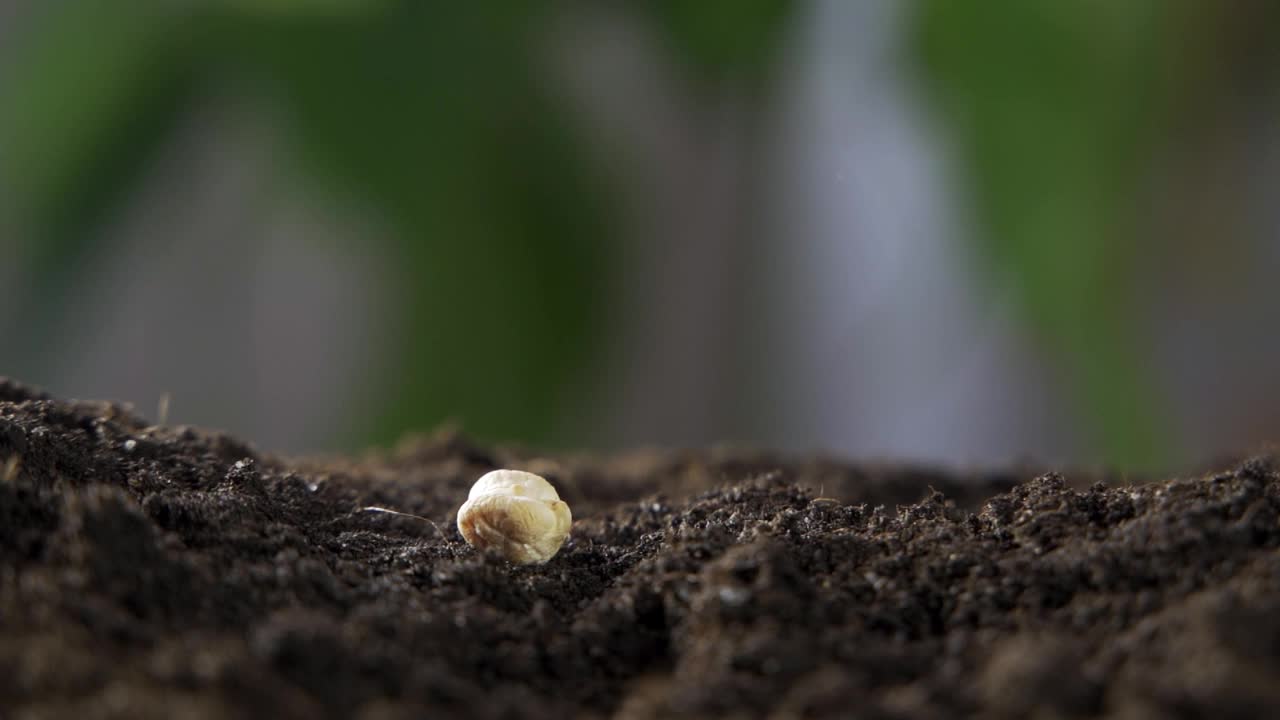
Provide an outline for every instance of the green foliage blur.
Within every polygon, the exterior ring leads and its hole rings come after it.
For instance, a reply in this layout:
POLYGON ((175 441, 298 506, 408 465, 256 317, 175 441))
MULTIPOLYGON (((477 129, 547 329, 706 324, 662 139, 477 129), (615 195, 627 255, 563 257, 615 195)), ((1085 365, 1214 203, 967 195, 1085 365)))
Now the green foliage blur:
MULTIPOLYGON (((35 301, 23 311, 45 352, 53 352, 66 311, 64 286, 91 254, 95 228, 126 193, 189 105, 205 93, 237 91, 273 110, 291 147, 292 165, 280 180, 370 208, 389 226, 403 286, 412 289, 398 301, 413 317, 414 332, 402 338, 394 368, 372 392, 386 401, 369 427, 353 429, 353 444, 390 442, 407 428, 424 428, 455 418, 477 436, 557 443, 552 420, 568 376, 585 370, 600 337, 605 293, 598 285, 610 252, 610 186, 540 77, 536 34, 564 4, 517 2, 455 3, 412 0, 209 0, 205 2, 74 0, 43 8, 8 67, 0 146, 10 150, 0 171, 13 191, 20 232, 35 249, 31 270, 35 301)), ((708 91, 725 78, 765 73, 788 4, 780 0, 737 3, 660 2, 643 6, 679 54, 704 77, 708 91)))
POLYGON ((1159 146, 1172 92, 1165 75, 1176 50, 1170 26, 1174 2, 1143 0, 1110 4, 1006 0, 978 4, 929 0, 922 4, 919 26, 923 58, 934 95, 950 121, 973 180, 973 205, 987 227, 979 248, 992 272, 1009 284, 1028 318, 1055 351, 1065 355, 1108 455, 1127 465, 1148 466, 1166 453, 1165 412, 1135 349, 1132 285, 1134 263, 1140 262, 1133 215, 1146 162, 1159 146))
POLYGON ((1120 466, 1146 468, 1178 461, 1166 409, 1139 350, 1151 341, 1140 333, 1141 270, 1150 255, 1170 250, 1144 221, 1159 156, 1177 143, 1179 131, 1192 124, 1203 109, 1230 105, 1242 88, 1227 78, 1253 75, 1254 67, 1280 64, 1271 30, 1280 26, 1280 3, 1202 3, 1191 0, 1127 0, 1123 2, 1058 2, 1054 0, 995 0, 981 3, 921 0, 915 24, 924 80, 950 128, 972 183, 970 200, 982 225, 976 249, 998 284, 1009 287, 1029 324, 1063 360, 1105 455, 1120 466))
MULTIPOLYGON (((71 0, 40 6, 32 27, 9 52, 0 119, 1 172, 20 233, 34 249, 31 317, 37 346, 52 352, 66 311, 62 287, 91 253, 97 224, 120 202, 189 106, 207 93, 236 92, 271 109, 292 154, 280 180, 372 209, 392 227, 393 247, 415 325, 377 394, 387 399, 381 416, 354 432, 356 442, 388 443, 405 428, 431 426, 452 415, 478 436, 566 444, 551 422, 565 379, 586 369, 605 333, 602 282, 619 221, 611 179, 540 74, 535 49, 550 16, 572 6, 551 2, 446 3, 411 0, 135 0, 71 0)), ((1151 155, 1167 136, 1189 14, 1186 1, 1060 2, 1053 0, 918 0, 912 17, 921 77, 968 169, 976 222, 974 249, 997 282, 1012 288, 1028 322, 1065 361, 1112 461, 1139 467, 1167 458, 1170 450, 1159 397, 1145 378, 1133 340, 1131 277, 1141 258, 1134 234, 1135 196, 1151 155)), ((777 63, 782 33, 798 4, 779 0, 635 3, 705 93, 725 84, 760 88, 777 63)))

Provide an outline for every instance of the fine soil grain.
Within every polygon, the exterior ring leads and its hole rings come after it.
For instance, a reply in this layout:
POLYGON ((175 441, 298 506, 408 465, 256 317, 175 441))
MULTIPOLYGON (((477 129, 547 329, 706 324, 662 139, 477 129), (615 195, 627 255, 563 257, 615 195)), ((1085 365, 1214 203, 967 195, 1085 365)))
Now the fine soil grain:
POLYGON ((593 717, 907 718, 1280 717, 1280 479, 1270 458, 1256 458, 1220 472, 1146 483, 1030 470, 957 474, 891 466, 855 466, 733 450, 546 457, 515 449, 479 447, 451 431, 412 440, 391 452, 358 458, 292 459, 270 456, 233 437, 196 428, 153 426, 120 405, 63 401, 0 379, 0 717, 558 718, 593 717), (516 567, 467 547, 454 527, 454 512, 477 476, 499 466, 532 470, 552 480, 575 511, 571 541, 546 565, 516 567), (364 511, 376 505, 424 516, 428 521, 364 511))

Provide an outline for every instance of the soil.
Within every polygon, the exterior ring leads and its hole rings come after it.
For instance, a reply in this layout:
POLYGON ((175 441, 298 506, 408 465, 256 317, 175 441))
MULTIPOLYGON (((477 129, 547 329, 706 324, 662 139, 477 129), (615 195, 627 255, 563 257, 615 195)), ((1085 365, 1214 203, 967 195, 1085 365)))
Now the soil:
POLYGON ((735 450, 543 457, 520 449, 481 447, 448 430, 361 458, 288 459, 265 454, 228 435, 194 428, 154 426, 118 404, 59 401, 10 381, 0 381, 0 717, 560 718, 573 717, 860 717, 871 718, 1276 717, 1280 712, 1280 484, 1273 461, 1260 457, 1219 472, 1145 483, 1019 468, 1000 473, 953 473, 897 466, 858 466, 735 450), (454 512, 479 474, 499 466, 534 470, 553 482, 576 514, 570 543, 546 565, 517 567, 467 547, 454 527, 454 512), (362 511, 371 504, 423 515, 433 522, 362 511))

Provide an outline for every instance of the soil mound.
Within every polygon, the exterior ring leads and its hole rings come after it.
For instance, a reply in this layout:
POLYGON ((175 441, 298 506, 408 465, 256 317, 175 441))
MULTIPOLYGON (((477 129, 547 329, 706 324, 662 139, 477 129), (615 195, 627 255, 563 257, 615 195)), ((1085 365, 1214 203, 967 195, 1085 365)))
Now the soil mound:
POLYGON ((8 381, 0 381, 0 711, 3 717, 477 717, 957 717, 1265 717, 1280 712, 1280 477, 1266 457, 1203 476, 1131 485, 1023 471, 966 475, 891 466, 853 466, 732 450, 545 458, 515 449, 479 447, 448 431, 370 457, 296 460, 267 455, 228 435, 185 427, 155 427, 116 404, 60 401, 8 381), (559 555, 543 566, 515 567, 472 551, 455 531, 453 513, 478 475, 498 467, 529 469, 551 479, 575 513, 573 535, 559 555), (428 517, 433 523, 360 510, 383 506, 428 517))

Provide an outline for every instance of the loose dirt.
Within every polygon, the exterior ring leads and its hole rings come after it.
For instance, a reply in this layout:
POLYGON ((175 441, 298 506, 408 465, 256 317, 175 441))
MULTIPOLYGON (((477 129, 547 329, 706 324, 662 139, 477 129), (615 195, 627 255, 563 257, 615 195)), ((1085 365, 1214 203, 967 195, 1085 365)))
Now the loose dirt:
POLYGON ((116 404, 59 401, 9 381, 0 381, 0 717, 473 717, 477 718, 656 717, 882 718, 1271 717, 1280 715, 1280 482, 1271 460, 1257 458, 1220 472, 1147 483, 1018 469, 988 475, 786 458, 737 450, 544 457, 518 449, 481 447, 450 431, 406 442, 394 451, 360 458, 291 459, 272 456, 226 434, 185 427, 155 427, 116 404), (455 531, 453 513, 478 475, 498 467, 529 469, 550 479, 575 511, 573 535, 559 555, 543 566, 516 567, 472 551, 455 531), (371 504, 423 515, 433 522, 360 511, 371 504))

